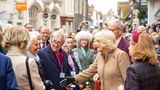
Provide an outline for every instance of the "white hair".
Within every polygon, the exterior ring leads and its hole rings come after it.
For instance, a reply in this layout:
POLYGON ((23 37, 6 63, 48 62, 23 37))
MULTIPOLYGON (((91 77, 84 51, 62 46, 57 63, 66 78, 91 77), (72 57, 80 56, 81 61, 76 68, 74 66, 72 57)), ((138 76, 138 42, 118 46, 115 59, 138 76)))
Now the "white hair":
POLYGON ((75 39, 77 42, 78 43, 81 39, 85 39, 89 40, 90 43, 92 40, 92 34, 87 31, 80 31, 80 32, 76 34, 75 39))
POLYGON ((31 31, 30 33, 29 31, 30 39, 27 45, 27 46, 28 51, 31 47, 34 41, 40 39, 38 38, 40 35, 41 34, 37 31, 31 31))
POLYGON ((141 32, 146 31, 146 28, 142 25, 138 27, 138 31, 141 32))
POLYGON ((39 40, 37 38, 34 38, 30 39, 30 40, 27 45, 27 50, 30 51, 32 44, 36 41, 34 40, 39 40))
POLYGON ((34 38, 38 38, 39 35, 40 37, 40 33, 37 31, 31 31, 30 33, 29 31, 30 39, 34 38))

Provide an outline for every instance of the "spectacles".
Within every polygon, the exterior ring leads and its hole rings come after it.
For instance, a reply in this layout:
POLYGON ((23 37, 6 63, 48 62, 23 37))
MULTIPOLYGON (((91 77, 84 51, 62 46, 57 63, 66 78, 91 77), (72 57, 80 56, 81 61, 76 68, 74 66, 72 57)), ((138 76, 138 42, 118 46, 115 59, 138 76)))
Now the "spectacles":
POLYGON ((63 44, 63 42, 61 41, 51 40, 52 45, 53 44, 57 44, 59 46, 63 44))
POLYGON ((33 28, 31 27, 25 27, 28 28, 33 28))
POLYGON ((113 32, 117 30, 118 30, 118 28, 112 29, 107 28, 109 29, 109 30, 113 32))

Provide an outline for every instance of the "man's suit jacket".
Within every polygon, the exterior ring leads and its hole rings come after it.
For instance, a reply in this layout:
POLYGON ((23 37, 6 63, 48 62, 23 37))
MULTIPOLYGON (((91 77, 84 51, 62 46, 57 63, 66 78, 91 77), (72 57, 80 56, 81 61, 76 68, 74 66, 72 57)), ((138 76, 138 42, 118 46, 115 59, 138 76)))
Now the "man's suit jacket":
POLYGON ((129 41, 124 39, 123 37, 122 37, 118 45, 118 48, 124 51, 129 55, 129 50, 128 49, 129 45, 129 41))
MULTIPOLYGON (((53 50, 52 52, 50 45, 45 48, 41 49, 38 53, 38 54, 40 58, 40 62, 41 62, 44 69, 44 78, 47 80, 51 80, 53 84, 53 88, 56 90, 64 90, 62 87, 61 88, 59 83, 62 79, 60 78, 60 74, 62 71, 61 72, 58 68, 58 62, 56 58, 53 54, 53 50)), ((68 57, 66 53, 62 50, 63 57, 62 61, 63 74, 64 72, 66 76, 69 76, 70 74, 69 66, 68 61, 68 57)))
POLYGON ((38 45, 40 46, 39 49, 41 49, 46 47, 50 44, 48 39, 47 41, 44 42, 46 43, 43 43, 43 41, 38 45), (46 44, 44 46, 43 48, 43 44, 46 44))
POLYGON ((160 66, 158 65, 152 65, 148 63, 148 61, 138 61, 134 63, 127 69, 127 77, 125 83, 125 90, 160 90, 160 66))
POLYGON ((12 64, 10 58, 4 55, 3 56, 0 52, 0 90, 19 90, 16 79, 12 66, 12 64))

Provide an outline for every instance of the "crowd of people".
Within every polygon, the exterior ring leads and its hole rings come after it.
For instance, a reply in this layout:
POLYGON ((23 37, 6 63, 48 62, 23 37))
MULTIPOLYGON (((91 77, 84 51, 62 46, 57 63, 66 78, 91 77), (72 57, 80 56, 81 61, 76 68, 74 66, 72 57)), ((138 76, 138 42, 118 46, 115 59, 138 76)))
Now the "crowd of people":
POLYGON ((126 32, 125 27, 122 21, 118 19, 114 19, 107 23, 107 27, 104 29, 102 22, 97 29, 90 29, 85 21, 84 21, 79 25, 78 29, 71 32, 69 34, 65 32, 65 29, 61 28, 54 30, 49 29, 47 26, 41 26, 38 30, 34 30, 31 24, 29 22, 24 26, 16 26, 12 25, 4 30, 0 25, 0 90, 82 90, 85 88, 92 90, 99 90, 95 88, 95 81, 99 81, 99 86, 100 90, 160 90, 160 63, 159 65, 160 57, 160 21, 157 21, 154 25, 138 26, 130 32, 126 32))

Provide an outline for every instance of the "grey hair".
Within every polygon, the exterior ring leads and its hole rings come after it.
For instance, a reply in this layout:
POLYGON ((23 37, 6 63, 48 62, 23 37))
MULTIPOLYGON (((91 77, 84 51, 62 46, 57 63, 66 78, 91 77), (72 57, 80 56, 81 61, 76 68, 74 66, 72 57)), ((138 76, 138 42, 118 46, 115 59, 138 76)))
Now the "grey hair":
POLYGON ((50 38, 59 36, 60 34, 62 37, 64 43, 65 39, 65 35, 60 31, 56 31, 52 32, 52 34, 50 36, 50 38))
POLYGON ((114 22, 116 25, 116 27, 122 30, 124 30, 125 27, 122 21, 118 19, 115 19, 109 22, 114 22))

